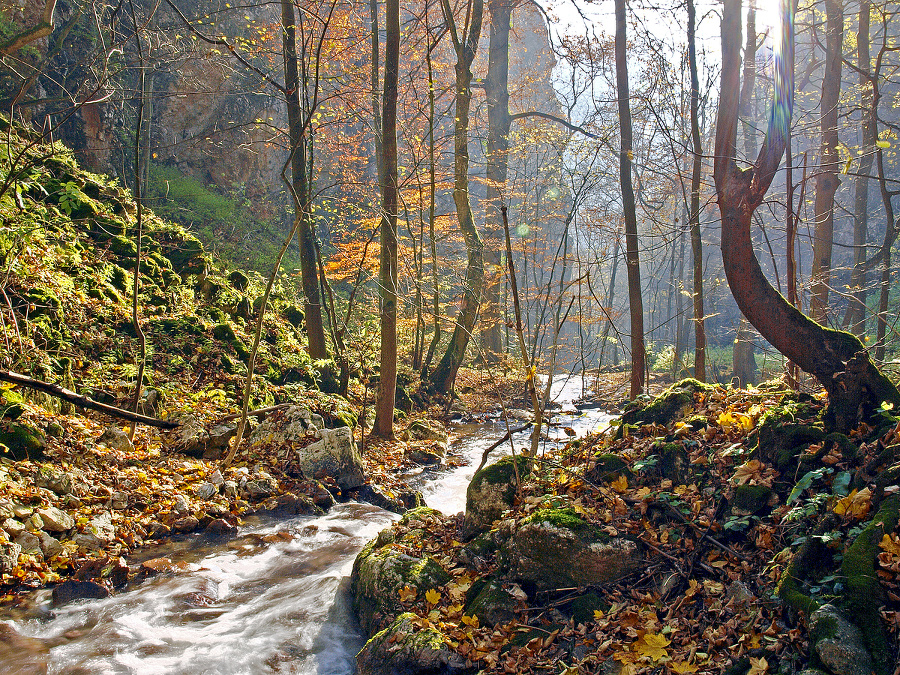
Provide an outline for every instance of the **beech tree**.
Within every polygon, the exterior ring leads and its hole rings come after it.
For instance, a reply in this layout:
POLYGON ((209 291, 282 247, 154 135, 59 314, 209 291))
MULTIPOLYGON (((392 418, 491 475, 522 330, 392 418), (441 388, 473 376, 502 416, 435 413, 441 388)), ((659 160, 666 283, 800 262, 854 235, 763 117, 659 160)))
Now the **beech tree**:
POLYGON ((721 38, 722 48, 721 92, 717 117, 714 175, 721 218, 721 248, 726 277, 739 308, 764 338, 786 357, 817 379, 829 395, 828 422, 835 430, 846 431, 884 402, 900 405, 900 392, 873 364, 859 339, 849 333, 829 329, 815 322, 789 303, 768 281, 756 257, 750 235, 753 213, 761 203, 778 170, 785 148, 793 104, 793 9, 790 0, 782 0, 781 44, 776 62, 775 91, 765 140, 754 163, 747 169, 736 162, 736 143, 740 90, 741 0, 725 0, 721 38))

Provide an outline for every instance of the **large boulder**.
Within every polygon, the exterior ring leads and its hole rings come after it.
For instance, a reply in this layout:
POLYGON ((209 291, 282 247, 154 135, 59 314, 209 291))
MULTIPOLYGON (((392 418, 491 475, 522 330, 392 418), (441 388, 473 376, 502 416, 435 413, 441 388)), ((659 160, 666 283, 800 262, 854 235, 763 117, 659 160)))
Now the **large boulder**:
POLYGON ((210 460, 220 459, 224 454, 230 440, 236 433, 237 425, 233 423, 228 423, 217 425, 209 429, 196 417, 189 416, 180 420, 181 424, 172 434, 171 442, 175 450, 189 456, 210 460))
POLYGON ((869 675, 877 671, 859 628, 849 621, 832 605, 827 604, 821 607, 810 616, 809 626, 810 640, 814 647, 815 656, 833 675, 869 675))
POLYGON ((474 668, 466 665, 466 661, 447 645, 443 634, 427 620, 408 612, 402 614, 389 626, 372 637, 357 656, 358 675, 413 675, 418 674, 453 675, 474 672, 474 668))
MULTIPOLYGON (((407 554, 393 545, 397 539, 393 529, 386 529, 374 540, 368 543, 356 558, 351 575, 351 590, 354 600, 354 609, 366 633, 371 635, 380 630, 404 610, 401 592, 410 593, 418 597, 428 591, 444 585, 450 580, 450 576, 437 561, 426 555, 415 557, 407 554)), ((421 528, 407 532, 399 543, 407 539, 413 541, 421 535, 429 519, 440 516, 437 512, 425 507, 409 510, 399 524, 414 527, 421 523, 421 528)))
POLYGON ((465 519, 465 531, 468 539, 491 528, 494 521, 500 518, 503 512, 512 507, 516 491, 517 468, 519 478, 524 478, 530 471, 530 464, 526 457, 520 455, 515 458, 505 457, 493 464, 487 466, 474 475, 467 489, 465 519))
POLYGON ((332 477, 342 490, 351 490, 366 484, 365 470, 353 438, 352 431, 349 427, 340 427, 336 429, 320 429, 317 433, 320 439, 298 451, 298 462, 305 475, 312 478, 332 477))
POLYGON ((627 539, 611 537, 594 525, 584 520, 572 509, 540 509, 518 524, 505 523, 506 532, 500 532, 504 540, 501 549, 505 567, 511 577, 532 583, 540 590, 547 590, 600 584, 616 580, 635 572, 642 564, 642 557, 636 543, 627 539))

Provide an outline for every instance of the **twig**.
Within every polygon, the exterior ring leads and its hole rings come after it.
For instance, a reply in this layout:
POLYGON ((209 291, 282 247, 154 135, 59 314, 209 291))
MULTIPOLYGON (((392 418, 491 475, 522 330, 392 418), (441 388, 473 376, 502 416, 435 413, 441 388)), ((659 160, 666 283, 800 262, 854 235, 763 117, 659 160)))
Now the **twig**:
POLYGON ((490 453, 499 447, 508 440, 510 439, 513 434, 523 431, 531 427, 534 423, 530 422, 522 426, 514 429, 510 429, 496 442, 484 450, 482 457, 481 462, 476 470, 476 474, 484 467, 490 453))
POLYGON ((174 429, 180 426, 180 423, 171 421, 161 420, 95 401, 89 398, 54 384, 41 381, 7 370, 0 370, 0 381, 6 381, 22 386, 42 391, 54 397, 67 401, 80 408, 92 409, 116 417, 163 429, 174 429))
MULTIPOLYGON (((265 415, 269 413, 288 408, 296 404, 293 403, 284 403, 250 411, 247 414, 248 417, 257 417, 265 415)), ((242 413, 235 413, 224 416, 219 420, 222 422, 229 421, 240 417, 242 413)))

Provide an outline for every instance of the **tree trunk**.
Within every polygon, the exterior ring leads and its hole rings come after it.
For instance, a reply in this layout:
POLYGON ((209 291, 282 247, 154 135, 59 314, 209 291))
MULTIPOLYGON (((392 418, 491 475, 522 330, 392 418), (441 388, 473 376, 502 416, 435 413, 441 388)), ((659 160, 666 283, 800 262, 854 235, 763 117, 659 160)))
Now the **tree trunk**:
POLYGON ((477 318, 484 278, 483 244, 475 224, 469 201, 468 178, 468 133, 471 98, 472 63, 474 59, 481 31, 483 12, 483 0, 473 0, 468 16, 471 22, 463 32, 462 39, 458 36, 449 0, 444 0, 442 5, 457 56, 456 71, 456 108, 454 142, 455 159, 454 166, 454 198, 459 226, 464 238, 467 254, 467 267, 463 295, 455 327, 448 346, 430 379, 431 383, 438 392, 447 393, 452 387, 462 361, 477 318))
POLYGON ((294 7, 291 0, 281 0, 282 16, 285 83, 285 96, 287 108, 291 151, 291 192, 299 224, 298 237, 300 251, 301 279, 305 300, 304 304, 309 354, 312 360, 326 359, 328 355, 322 315, 317 269, 314 227, 307 214, 309 193, 306 169, 306 143, 300 97, 300 85, 294 7))
POLYGON ((695 9, 693 0, 687 1, 688 20, 688 45, 691 88, 690 93, 690 123, 693 153, 690 204, 690 231, 693 260, 693 297, 695 344, 694 377, 701 382, 706 382, 705 360, 706 352, 706 339, 704 313, 703 274, 703 257, 700 224, 700 188, 702 161, 702 148, 699 124, 699 84, 696 54, 695 21, 695 9))
POLYGON ((877 123, 872 84, 869 79, 870 61, 870 21, 871 5, 869 0, 860 0, 857 41, 858 80, 861 91, 861 118, 860 122, 861 142, 859 168, 855 181, 854 218, 853 238, 854 248, 854 265, 850 279, 850 297, 842 326, 861 337, 865 332, 868 274, 865 265, 867 256, 868 226, 869 175, 872 169, 877 137, 877 123))
POLYGON ((423 378, 425 372, 430 366, 441 337, 440 314, 440 299, 436 245, 436 154, 434 130, 435 126, 435 86, 431 54, 437 43, 430 42, 430 38, 426 57, 429 92, 428 96, 429 104, 429 143, 428 147, 429 157, 429 230, 433 288, 432 303, 433 327, 433 334, 421 371, 423 378))
POLYGON ((829 394, 829 424, 842 432, 853 427, 861 417, 886 400, 900 406, 900 392, 870 361, 860 341, 851 334, 828 329, 811 320, 790 304, 768 282, 754 253, 750 232, 753 211, 760 205, 781 161, 789 126, 793 101, 793 29, 789 0, 783 0, 784 25, 782 31, 783 58, 776 61, 775 98, 765 141, 752 170, 742 170, 735 161, 740 75, 741 0, 725 0, 722 35, 722 83, 717 121, 714 175, 722 221, 721 249, 726 276, 738 306, 766 340, 793 362, 816 377, 829 394))
POLYGON ((512 4, 507 0, 488 0, 488 6, 491 17, 488 68, 485 84, 485 94, 488 111, 488 127, 486 161, 486 199, 485 226, 488 245, 485 251, 485 266, 488 273, 485 288, 482 315, 483 334, 482 345, 485 356, 489 363, 495 363, 504 351, 499 292, 503 277, 499 242, 502 229, 500 209, 504 199, 508 164, 508 136, 510 128, 508 81, 509 59, 509 39, 512 4))
POLYGON ((398 201, 397 114, 400 33, 399 0, 386 0, 385 22, 386 26, 385 63, 381 144, 382 168, 384 179, 382 187, 382 217, 381 222, 379 284, 381 304, 381 342, 380 371, 374 431, 378 435, 385 438, 393 438, 393 421, 397 375, 397 306, 398 256, 397 227, 398 201))
POLYGON ((645 365, 646 359, 644 338, 642 294, 639 261, 635 199, 632 185, 633 137, 628 85, 626 22, 625 0, 615 0, 615 51, 618 112, 620 131, 619 171, 625 223, 626 251, 626 262, 629 294, 632 366, 630 384, 630 398, 634 399, 643 392, 645 377, 645 365))
POLYGON ((812 280, 811 315, 816 321, 823 324, 827 323, 828 300, 831 277, 831 267, 834 233, 834 196, 840 183, 836 173, 839 164, 837 127, 842 60, 843 14, 841 0, 826 0, 827 32, 825 61, 820 108, 821 122, 821 146, 819 170, 816 183, 815 206, 815 230, 811 276, 812 280))

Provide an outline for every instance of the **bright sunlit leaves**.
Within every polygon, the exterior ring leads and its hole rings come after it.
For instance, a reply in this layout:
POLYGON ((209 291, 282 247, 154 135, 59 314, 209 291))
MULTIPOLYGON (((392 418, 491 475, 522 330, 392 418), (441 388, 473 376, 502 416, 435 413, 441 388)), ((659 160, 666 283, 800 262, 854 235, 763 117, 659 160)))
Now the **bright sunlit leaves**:
POLYGON ((871 506, 871 494, 870 489, 866 488, 858 491, 855 489, 846 497, 838 501, 834 508, 834 513, 840 516, 846 516, 853 519, 863 519, 868 513, 871 506))

